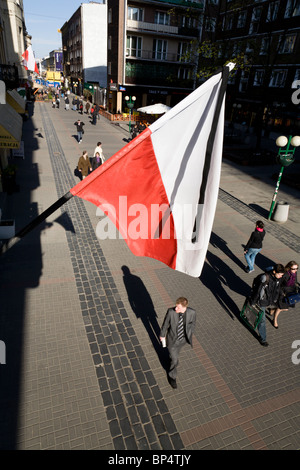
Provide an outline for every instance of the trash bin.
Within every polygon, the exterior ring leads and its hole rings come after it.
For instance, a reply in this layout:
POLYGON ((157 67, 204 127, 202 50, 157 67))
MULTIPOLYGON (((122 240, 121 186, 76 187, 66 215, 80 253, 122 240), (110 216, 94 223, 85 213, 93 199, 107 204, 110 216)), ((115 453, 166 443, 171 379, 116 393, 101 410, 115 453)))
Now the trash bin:
POLYGON ((276 205, 273 215, 272 219, 277 222, 281 222, 282 223, 287 221, 288 219, 289 209, 289 205, 288 203, 283 201, 279 201, 276 205))

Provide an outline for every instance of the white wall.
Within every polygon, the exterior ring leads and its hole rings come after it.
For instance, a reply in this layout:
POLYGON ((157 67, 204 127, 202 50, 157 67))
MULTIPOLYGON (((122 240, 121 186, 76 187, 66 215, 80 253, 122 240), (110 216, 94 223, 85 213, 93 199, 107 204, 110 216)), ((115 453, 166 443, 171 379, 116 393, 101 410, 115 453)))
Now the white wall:
POLYGON ((105 87, 107 86, 107 4, 87 4, 83 3, 81 6, 82 41, 83 59, 83 64, 84 82, 99 82, 100 86, 105 87))

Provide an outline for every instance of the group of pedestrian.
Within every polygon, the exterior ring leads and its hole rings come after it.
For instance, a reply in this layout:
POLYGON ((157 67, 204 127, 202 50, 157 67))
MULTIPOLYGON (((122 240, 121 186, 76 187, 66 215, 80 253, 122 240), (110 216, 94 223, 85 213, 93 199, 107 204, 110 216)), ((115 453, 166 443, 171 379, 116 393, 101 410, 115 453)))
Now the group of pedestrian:
MULTIPOLYGON (((75 111, 79 111, 82 116, 83 113, 83 98, 79 99, 79 97, 73 97, 72 104, 72 110, 75 111)), ((70 109, 69 108, 66 107, 66 110, 70 109)), ((68 105, 69 103, 69 98, 68 100, 68 105)), ((66 100, 65 98, 65 102, 66 104, 66 100)))
POLYGON ((58 92, 54 92, 52 100, 52 108, 59 108, 60 106, 60 96, 58 92))
POLYGON ((96 125, 97 121, 97 119, 100 119, 100 113, 99 115, 100 107, 100 106, 96 104, 93 104, 90 109, 90 113, 92 118, 91 123, 94 125, 96 125))
POLYGON ((142 122, 136 122, 131 131, 131 135, 132 139, 133 139, 147 128, 146 124, 142 122))
MULTIPOLYGON (((259 307, 262 312, 261 320, 258 326, 259 340, 263 346, 268 346, 266 339, 266 324, 265 319, 266 309, 269 308, 268 313, 273 317, 272 323, 274 328, 278 329, 278 317, 281 311, 287 311, 290 307, 294 308, 295 304, 290 306, 287 299, 290 294, 294 294, 298 292, 297 272, 298 268, 298 264, 294 261, 290 261, 284 266, 281 264, 277 264, 258 276, 257 284, 250 297, 250 303, 259 307)), ((244 254, 247 264, 244 270, 248 273, 254 272, 254 267, 256 255, 262 250, 263 242, 265 235, 264 223, 260 220, 257 220, 254 231, 252 232, 248 241, 244 248, 244 254)))
POLYGON ((85 149, 79 159, 77 167, 80 173, 82 179, 83 179, 87 176, 93 171, 97 169, 98 167, 104 163, 105 159, 102 148, 102 143, 98 142, 96 147, 94 151, 94 155, 91 161, 88 155, 88 153, 85 149))

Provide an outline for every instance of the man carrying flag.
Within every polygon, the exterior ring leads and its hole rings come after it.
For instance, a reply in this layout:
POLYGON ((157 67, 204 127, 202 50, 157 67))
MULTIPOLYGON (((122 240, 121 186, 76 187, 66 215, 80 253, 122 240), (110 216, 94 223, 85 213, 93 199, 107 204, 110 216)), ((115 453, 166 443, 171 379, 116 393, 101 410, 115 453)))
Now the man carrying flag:
POLYGON ((23 64, 26 70, 32 71, 38 74, 39 74, 39 70, 37 66, 32 48, 31 44, 22 55, 23 59, 23 64))

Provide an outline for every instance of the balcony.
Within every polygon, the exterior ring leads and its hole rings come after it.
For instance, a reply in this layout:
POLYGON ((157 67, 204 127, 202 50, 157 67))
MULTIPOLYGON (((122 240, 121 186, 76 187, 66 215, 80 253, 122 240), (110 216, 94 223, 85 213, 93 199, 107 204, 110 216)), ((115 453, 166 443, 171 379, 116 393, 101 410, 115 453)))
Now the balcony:
POLYGON ((153 23, 146 22, 127 19, 127 30, 135 32, 140 32, 145 31, 154 32, 168 34, 178 34, 178 27, 153 23))
POLYGON ((172 65, 163 63, 161 64, 132 63, 126 62, 125 79, 126 84, 145 85, 160 86, 164 86, 172 88, 176 88, 193 89, 193 79, 184 79, 178 78, 178 65, 172 65))
POLYGON ((165 3, 172 4, 180 6, 189 7, 203 10, 204 6, 204 3, 200 3, 190 0, 192 1, 182 0, 160 0, 161 3, 165 3))
POLYGON ((189 60, 188 62, 184 61, 178 53, 169 53, 161 51, 146 50, 136 49, 130 49, 132 50, 126 49, 126 61, 132 61, 134 62, 142 60, 143 61, 148 61, 176 63, 184 65, 184 64, 189 65, 193 65, 196 63, 196 59, 194 63, 189 60))

